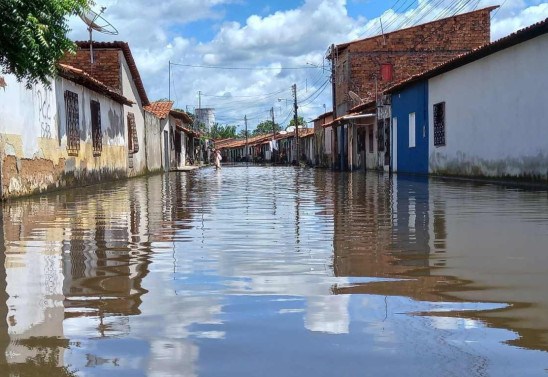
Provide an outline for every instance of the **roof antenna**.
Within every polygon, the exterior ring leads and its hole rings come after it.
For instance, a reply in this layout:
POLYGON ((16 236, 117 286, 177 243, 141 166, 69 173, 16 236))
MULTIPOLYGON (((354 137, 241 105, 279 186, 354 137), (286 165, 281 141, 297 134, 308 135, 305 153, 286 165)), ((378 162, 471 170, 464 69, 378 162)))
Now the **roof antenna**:
POLYGON ((88 29, 90 38, 90 58, 91 64, 94 64, 93 51, 92 42, 93 44, 92 34, 93 30, 106 34, 113 35, 118 35, 118 30, 114 26, 103 17, 101 15, 106 9, 106 7, 101 7, 100 12, 98 13, 90 9, 86 10, 79 14, 80 18, 88 25, 88 29))

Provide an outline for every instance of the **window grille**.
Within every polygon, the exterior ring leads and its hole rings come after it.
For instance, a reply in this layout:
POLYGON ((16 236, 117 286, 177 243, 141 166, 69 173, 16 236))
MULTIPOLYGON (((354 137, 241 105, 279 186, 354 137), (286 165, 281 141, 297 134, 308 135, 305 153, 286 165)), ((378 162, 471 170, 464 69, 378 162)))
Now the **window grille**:
POLYGON ((433 109, 434 133, 434 146, 446 146, 445 117, 445 102, 441 102, 433 105, 433 109))
POLYGON ((100 103, 97 101, 91 101, 90 105, 91 113, 92 138, 93 146, 93 156, 100 156, 102 151, 102 135, 101 124, 100 103))
POLYGON ((134 113, 128 113, 127 117, 128 129, 128 150, 130 154, 133 154, 138 152, 139 151, 139 147, 136 126, 134 113))
POLYGON ((69 156, 77 156, 80 149, 79 108, 78 103, 78 94, 70 91, 66 90, 64 94, 65 102, 66 125, 67 139, 67 151, 69 156))
POLYGON ((369 137, 368 136, 369 141, 369 153, 373 153, 374 151, 374 134, 373 127, 369 128, 369 133, 368 131, 369 137))

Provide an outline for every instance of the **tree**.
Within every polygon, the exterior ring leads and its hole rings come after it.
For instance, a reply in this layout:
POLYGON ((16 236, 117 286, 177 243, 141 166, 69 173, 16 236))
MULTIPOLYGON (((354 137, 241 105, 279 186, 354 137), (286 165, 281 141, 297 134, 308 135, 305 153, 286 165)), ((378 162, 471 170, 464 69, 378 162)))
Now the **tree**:
POLYGON ((251 135, 249 131, 249 130, 242 129, 238 134, 239 139, 240 138, 245 138, 246 136, 246 132, 248 137, 252 136, 251 135))
MULTIPOLYGON (((298 125, 301 127, 299 128, 306 127, 306 122, 305 122, 303 117, 299 116, 298 117, 298 125)), ((289 126, 295 126, 295 123, 294 118, 292 118, 289 124, 289 126)))
POLYGON ((0 13, 2 17, 0 24, 0 66, 3 73, 12 73, 20 80, 27 80, 27 87, 40 82, 49 87, 51 78, 56 74, 56 63, 68 52, 75 52, 76 45, 66 36, 69 30, 66 16, 77 14, 88 8, 92 4, 92 0, 47 0, 33 1, 11 0, 0 0, 0 13))
POLYGON ((269 120, 259 123, 253 132, 254 136, 266 134, 272 134, 274 129, 276 133, 277 132, 281 130, 278 124, 274 123, 270 120, 269 120))
POLYGON ((232 126, 228 125, 223 126, 217 123, 216 123, 211 127, 210 134, 210 138, 213 139, 222 139, 235 138, 236 136, 236 126, 232 126))

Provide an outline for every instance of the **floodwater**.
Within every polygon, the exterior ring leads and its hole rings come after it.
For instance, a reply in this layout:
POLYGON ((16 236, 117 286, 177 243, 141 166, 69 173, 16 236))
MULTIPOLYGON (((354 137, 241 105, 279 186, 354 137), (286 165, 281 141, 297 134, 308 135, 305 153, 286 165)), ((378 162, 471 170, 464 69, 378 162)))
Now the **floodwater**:
POLYGON ((4 203, 0 247, 0 376, 492 376, 548 376, 548 195, 546 191, 409 177, 290 168, 254 167, 227 167, 219 171, 207 168, 195 172, 153 176, 4 203))

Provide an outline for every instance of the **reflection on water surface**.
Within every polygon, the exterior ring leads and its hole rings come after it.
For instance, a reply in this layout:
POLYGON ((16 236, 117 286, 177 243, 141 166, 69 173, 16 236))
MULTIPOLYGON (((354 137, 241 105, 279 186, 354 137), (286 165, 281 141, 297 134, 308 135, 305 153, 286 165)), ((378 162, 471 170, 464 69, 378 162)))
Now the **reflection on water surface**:
POLYGON ((0 275, 0 351, 0 375, 149 376, 239 376, 243 375, 288 376, 379 375, 436 376, 545 375, 548 365, 548 296, 543 288, 548 284, 548 197, 545 192, 510 189, 498 186, 436 181, 415 177, 334 173, 320 170, 258 167, 237 167, 135 179, 113 185, 96 186, 3 204, 0 275))

